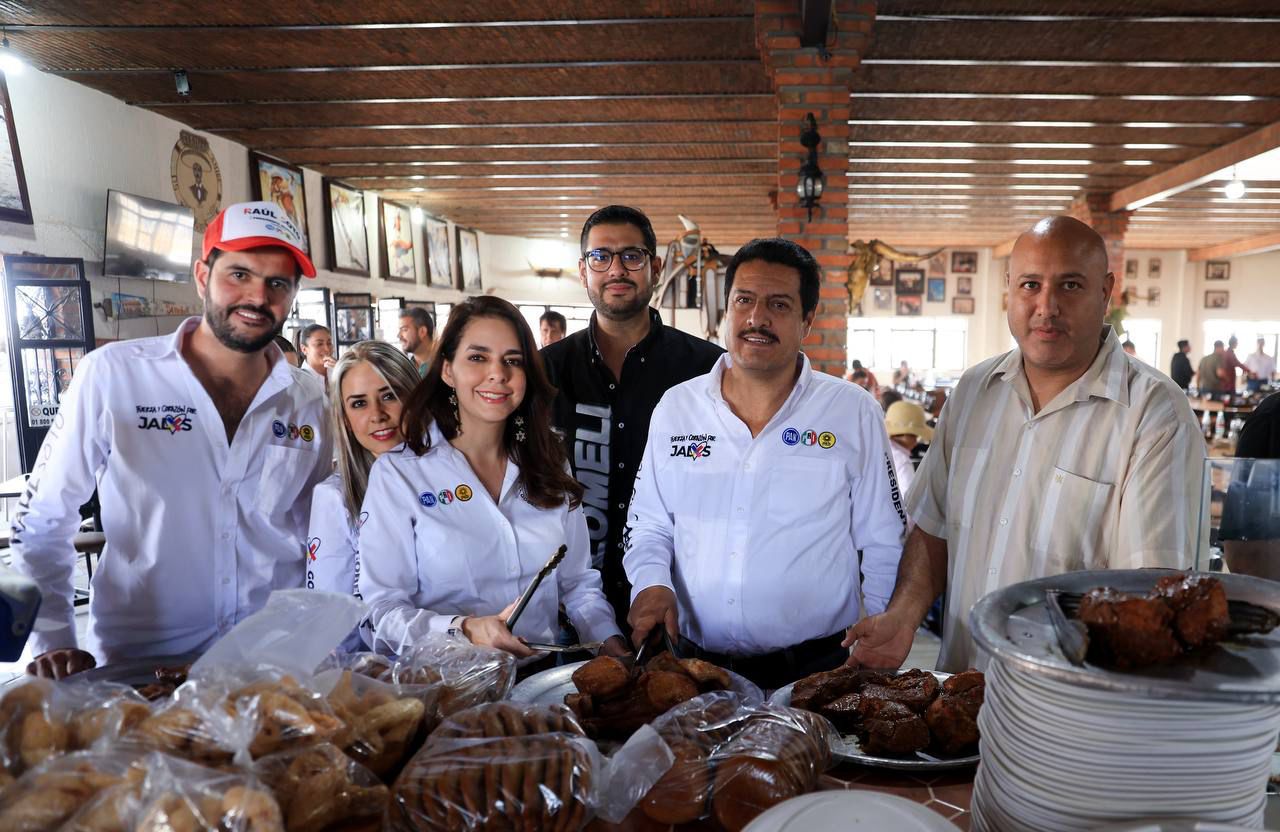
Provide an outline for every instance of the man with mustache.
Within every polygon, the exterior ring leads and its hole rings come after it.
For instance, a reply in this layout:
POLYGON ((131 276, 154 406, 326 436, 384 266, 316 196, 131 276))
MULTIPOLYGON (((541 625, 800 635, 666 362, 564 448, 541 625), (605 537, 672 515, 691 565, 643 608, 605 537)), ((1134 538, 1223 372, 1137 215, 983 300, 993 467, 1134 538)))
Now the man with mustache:
POLYGON ((776 688, 809 674, 842 665, 850 655, 841 645, 846 629, 863 615, 883 612, 893 590, 906 525, 881 407, 866 390, 813 369, 799 347, 815 322, 822 272, 810 252, 784 239, 758 239, 739 249, 726 269, 728 351, 708 374, 670 389, 655 412, 630 508, 625 569, 634 586, 630 621, 634 644, 642 644, 657 627, 681 638, 684 651, 740 673, 765 688, 776 688))
POLYGON ((230 205, 209 224, 194 271, 197 290, 204 303, 204 317, 185 320, 172 335, 109 344, 83 356, 38 457, 12 524, 13 565, 40 584, 44 601, 32 635, 32 674, 60 679, 103 662, 203 651, 242 619, 263 605, 273 589, 302 586, 311 488, 331 471, 331 442, 320 384, 289 364, 274 342, 292 305, 302 275, 316 276, 298 231, 280 207, 268 201, 230 205), (71 598, 76 555, 71 540, 81 521, 79 510, 97 488, 106 543, 92 583, 87 644, 78 646, 71 598))
POLYGON ((595 309, 588 327, 547 346, 541 352, 553 384, 559 389, 553 412, 554 427, 564 435, 575 478, 585 487, 583 506, 588 521, 593 566, 602 572, 604 590, 624 631, 631 590, 622 567, 622 537, 634 476, 644 450, 651 414, 663 394, 675 385, 709 371, 723 349, 664 324, 658 311, 648 307, 663 266, 657 252, 657 239, 649 219, 638 209, 612 204, 593 212, 581 231, 579 276, 595 309))
POLYGON ((955 672, 973 665, 977 659, 967 616, 979 598, 998 588, 1029 579, 1088 569, 1190 566, 1199 545, 1200 497, 1206 446, 1183 391, 1166 376, 1124 352, 1114 331, 1103 323, 1114 284, 1104 239, 1086 225, 1067 216, 1044 218, 1015 241, 1007 275, 1009 327, 1018 347, 967 370, 945 405, 932 442, 907 496, 907 509, 916 526, 905 547, 894 596, 886 612, 860 622, 850 635, 853 663, 880 668, 899 667, 908 653, 916 630, 935 598, 947 591, 939 669, 955 672))

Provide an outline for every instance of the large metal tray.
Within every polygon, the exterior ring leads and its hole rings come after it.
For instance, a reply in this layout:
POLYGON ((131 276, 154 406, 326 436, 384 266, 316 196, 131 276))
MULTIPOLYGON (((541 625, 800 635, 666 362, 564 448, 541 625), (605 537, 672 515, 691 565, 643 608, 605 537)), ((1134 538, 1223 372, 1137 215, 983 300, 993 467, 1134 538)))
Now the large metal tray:
MULTIPOLYGON (((979 648, 997 659, 1065 683, 1149 698, 1252 703, 1280 703, 1280 630, 1241 638, 1183 657, 1170 664, 1123 672, 1109 670, 1090 664, 1075 666, 1060 651, 1044 604, 1045 590, 1083 593, 1103 585, 1127 592, 1143 593, 1151 590, 1158 579, 1174 572, 1164 569, 1080 571, 1016 584, 988 594, 970 612, 970 627, 979 648)), ((1213 573, 1222 583, 1229 599, 1246 601, 1280 613, 1280 583, 1247 576, 1213 573)))
POLYGON ((199 652, 181 655, 148 657, 120 661, 85 671, 69 679, 87 682, 112 682, 135 686, 142 686, 157 682, 155 671, 159 668, 192 664, 200 656, 199 652))
MULTIPOLYGON (((949 758, 935 757, 920 751, 909 757, 885 757, 868 754, 862 751, 856 736, 833 733, 831 746, 833 755, 840 759, 867 766, 914 771, 924 771, 956 768, 977 764, 981 757, 977 754, 963 757, 949 758)), ((774 691, 769 700, 772 704, 789 707, 794 682, 774 691)), ((941 684, 953 674, 937 671, 930 671, 941 684)))
MULTIPOLYGON (((513 688, 508 698, 513 701, 528 704, 563 704, 565 695, 578 692, 571 679, 573 673, 586 662, 582 661, 549 669, 533 675, 522 681, 513 688)), ((731 671, 727 671, 732 681, 731 690, 741 696, 746 702, 757 703, 764 701, 763 693, 754 683, 731 671)))

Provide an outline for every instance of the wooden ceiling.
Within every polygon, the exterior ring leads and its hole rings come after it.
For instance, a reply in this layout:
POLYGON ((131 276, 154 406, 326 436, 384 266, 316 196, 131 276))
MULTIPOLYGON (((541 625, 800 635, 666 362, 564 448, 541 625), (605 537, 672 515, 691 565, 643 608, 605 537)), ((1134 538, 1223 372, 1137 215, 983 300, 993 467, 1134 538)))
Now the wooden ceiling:
MULTIPOLYGON (((394 0, 357 4, 309 0, 191 4, 120 3, 116 0, 0 1, 0 17, 14 46, 38 67, 204 130, 492 233, 573 238, 589 211, 610 201, 636 204, 650 214, 663 240, 678 234, 677 212, 697 219, 710 239, 728 246, 774 231, 776 104, 754 40, 753 0, 597 0, 588 6, 563 0, 394 0), (172 70, 186 69, 193 93, 185 100, 175 93, 172 70)), ((1086 190, 1115 191, 1280 120, 1280 5, 1273 0, 879 0, 871 48, 852 85, 850 237, 878 237, 900 245, 1000 243, 1086 190)), ((1245 200, 1225 201, 1218 181, 1155 203, 1136 212, 1126 241, 1129 246, 1201 246, 1280 229, 1280 182, 1252 182, 1245 200)))

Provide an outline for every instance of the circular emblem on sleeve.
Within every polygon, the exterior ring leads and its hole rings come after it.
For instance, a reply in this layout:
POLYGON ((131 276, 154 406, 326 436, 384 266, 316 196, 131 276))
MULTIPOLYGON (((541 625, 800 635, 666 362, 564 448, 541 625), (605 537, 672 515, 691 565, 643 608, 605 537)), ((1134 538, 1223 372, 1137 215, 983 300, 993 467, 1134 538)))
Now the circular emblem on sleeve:
POLYGON ((457 499, 464 502, 469 501, 473 495, 472 489, 467 484, 459 484, 456 488, 454 493, 457 499))
POLYGON ((437 502, 437 499, 435 494, 429 491, 425 491, 419 494, 419 500, 422 506, 429 508, 435 506, 437 502))
POLYGON ((817 443, 818 439, 817 433, 812 430, 806 430, 801 436, 801 443, 806 446, 811 446, 817 443))
POLYGON ((832 448, 836 443, 836 438, 834 434, 828 431, 824 431, 818 435, 818 443, 821 448, 826 449, 832 448))
POLYGON ((272 426, 272 430, 275 437, 283 439, 288 434, 288 430, 284 423, 279 420, 274 420, 272 426))
POLYGON ((299 434, 302 439, 307 442, 313 441, 315 435, 313 427, 309 425, 303 425, 299 430, 299 434))
POLYGON ((447 505, 453 502, 454 498, 454 495, 452 491, 448 489, 442 489, 438 495, 438 500, 441 505, 447 505))
POLYGON ((794 446, 798 444, 800 440, 800 433, 794 428, 789 427, 784 430, 782 436, 782 440, 786 446, 794 446))

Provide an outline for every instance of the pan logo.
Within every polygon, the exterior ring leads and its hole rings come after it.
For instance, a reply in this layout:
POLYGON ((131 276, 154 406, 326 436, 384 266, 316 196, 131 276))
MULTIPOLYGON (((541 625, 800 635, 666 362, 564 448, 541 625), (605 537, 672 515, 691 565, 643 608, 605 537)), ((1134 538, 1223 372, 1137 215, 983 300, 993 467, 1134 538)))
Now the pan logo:
POLYGON ((425 491, 419 494, 419 501, 422 506, 429 508, 433 507, 437 504, 437 499, 435 494, 429 491, 425 491))
POLYGON ((800 436, 799 431, 794 428, 789 427, 783 431, 782 440, 786 446, 794 446, 798 444, 800 440, 800 436))
POLYGON ((285 438, 288 434, 288 430, 284 423, 279 420, 274 420, 272 426, 273 435, 277 438, 285 438))

